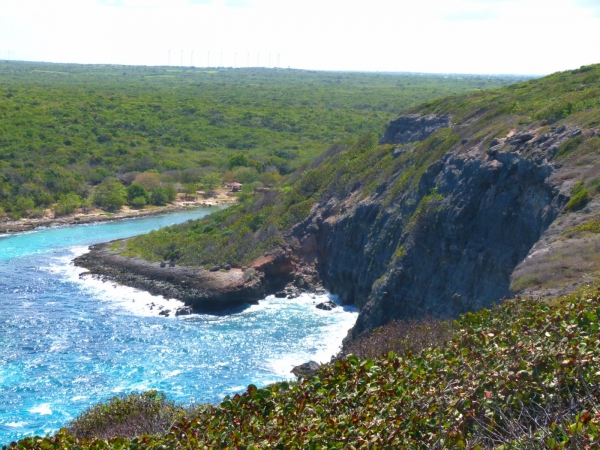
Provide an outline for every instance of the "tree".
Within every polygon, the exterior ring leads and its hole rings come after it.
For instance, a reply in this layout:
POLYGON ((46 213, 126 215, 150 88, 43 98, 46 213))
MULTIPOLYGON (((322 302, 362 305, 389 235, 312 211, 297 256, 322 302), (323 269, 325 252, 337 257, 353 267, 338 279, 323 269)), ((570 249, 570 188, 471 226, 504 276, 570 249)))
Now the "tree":
POLYGON ((60 196, 54 209, 56 215, 62 215, 69 214, 75 211, 75 209, 80 207, 82 203, 82 200, 80 196, 74 193, 69 193, 60 196))
POLYGON ((130 203, 134 208, 141 208, 147 204, 148 202, 147 198, 143 196, 139 196, 134 198, 130 201, 130 203))
POLYGON ((125 188, 117 179, 109 179, 98 185, 95 190, 93 196, 93 203, 104 209, 111 211, 119 210, 126 202, 126 195, 127 193, 125 188))
POLYGON ((161 187, 164 191, 168 202, 173 202, 177 197, 177 192, 173 185, 171 184, 167 184, 161 187))
POLYGON ((205 175, 202 180, 202 183, 208 191, 212 191, 213 190, 221 183, 221 176, 216 172, 212 172, 205 175))
POLYGON ((229 157, 229 168, 230 170, 234 168, 239 166, 244 167, 248 167, 250 163, 250 161, 247 156, 241 153, 237 154, 229 157))
POLYGON ((126 188, 127 197, 128 203, 132 203, 134 199, 141 197, 146 200, 144 204, 150 200, 150 195, 146 189, 142 185, 138 184, 132 184, 126 188))
POLYGON ((152 204, 157 205, 163 205, 168 201, 168 197, 166 191, 165 193, 165 189, 161 187, 156 187, 158 188, 153 189, 151 193, 151 200, 152 204))
POLYGON ((155 188, 160 187, 161 183, 160 174, 153 172, 145 172, 137 175, 132 184, 138 184, 144 187, 148 192, 155 188))
POLYGON ((185 200, 187 200, 189 195, 195 196, 197 189, 196 185, 193 183, 186 183, 185 185, 184 183, 184 188, 185 200))
POLYGON ((275 186, 276 185, 280 182, 283 177, 275 170, 276 171, 268 171, 261 174, 259 178, 266 186, 271 187, 275 186))

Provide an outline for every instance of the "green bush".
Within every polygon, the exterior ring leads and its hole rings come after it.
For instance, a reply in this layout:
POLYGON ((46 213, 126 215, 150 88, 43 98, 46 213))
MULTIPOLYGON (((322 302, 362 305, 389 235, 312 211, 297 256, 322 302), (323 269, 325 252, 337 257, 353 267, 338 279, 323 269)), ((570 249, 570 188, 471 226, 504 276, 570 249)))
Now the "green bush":
POLYGON ((168 197, 167 193, 163 187, 157 187, 152 190, 150 195, 151 197, 151 201, 153 205, 163 205, 168 202, 168 197))
POLYGON ((142 393, 134 393, 113 397, 104 402, 91 407, 82 413, 67 426, 67 431, 77 438, 97 438, 106 439, 116 436, 131 438, 144 434, 150 434, 154 435, 166 432, 179 416, 183 416, 184 410, 165 398, 164 394, 160 394, 156 391, 149 391, 142 393))
POLYGON ((566 205, 563 210, 565 212, 572 212, 580 210, 585 207, 590 200, 591 200, 591 196, 588 189, 582 189, 576 194, 572 197, 566 205))
POLYGON ((60 196, 54 208, 55 214, 60 215, 64 215, 73 213, 74 211, 82 205, 82 200, 80 196, 74 193, 69 193, 60 196))
POLYGON ((127 198, 128 202, 133 203, 134 199, 144 198, 144 202, 142 205, 147 203, 150 199, 150 195, 147 191, 142 185, 133 183, 126 188, 127 198))
POLYGON ((93 194, 93 200, 94 204, 109 211, 115 211, 120 209, 126 202, 126 188, 118 181, 113 179, 109 179, 97 186, 93 194))
POLYGON ((130 201, 131 205, 135 208, 141 208, 147 204, 147 198, 144 196, 138 196, 140 197, 136 197, 130 201))

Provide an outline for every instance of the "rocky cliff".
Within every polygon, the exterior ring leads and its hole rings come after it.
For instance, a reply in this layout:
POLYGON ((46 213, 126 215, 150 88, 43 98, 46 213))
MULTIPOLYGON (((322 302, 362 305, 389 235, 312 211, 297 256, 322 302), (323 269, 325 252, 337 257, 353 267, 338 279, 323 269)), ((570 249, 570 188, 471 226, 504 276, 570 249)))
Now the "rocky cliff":
MULTIPOLYGON (((334 147, 281 191, 251 201, 226 217, 163 233, 161 247, 178 248, 183 260, 199 261, 203 251, 218 255, 218 245, 239 260, 257 258, 250 242, 273 247, 252 264, 258 278, 245 286, 251 299, 290 283, 298 288, 313 289, 321 283, 348 304, 356 304, 361 312, 351 335, 357 336, 393 320, 426 316, 452 317, 488 306, 514 294, 556 295, 600 276, 600 186, 600 66, 593 66, 498 90, 432 102, 392 121, 378 143, 367 135, 348 148, 334 147), (191 250, 178 242, 194 242, 194 235, 203 237, 199 248, 191 250)), ((138 250, 153 241, 139 240, 138 250)))
MULTIPOLYGON (((361 312, 353 333, 357 335, 393 320, 427 315, 454 317, 461 313, 480 309, 511 295, 511 278, 517 265, 522 272, 525 259, 560 214, 571 195, 573 166, 557 163, 554 158, 558 150, 578 136, 593 138, 598 132, 573 126, 562 126, 548 130, 532 129, 518 132, 511 130, 505 137, 473 142, 465 138, 425 170, 414 187, 405 191, 391 204, 379 200, 387 193, 383 190, 357 202, 332 200, 316 208, 306 220, 294 228, 292 236, 299 254, 307 241, 314 241, 316 267, 326 288, 339 294, 346 302, 357 304, 361 312)), ((439 127, 439 121, 432 116, 420 118, 425 128, 429 119, 432 128, 439 127)), ((402 118, 389 125, 394 129, 402 118)), ((388 150, 397 154, 399 147, 388 150)))

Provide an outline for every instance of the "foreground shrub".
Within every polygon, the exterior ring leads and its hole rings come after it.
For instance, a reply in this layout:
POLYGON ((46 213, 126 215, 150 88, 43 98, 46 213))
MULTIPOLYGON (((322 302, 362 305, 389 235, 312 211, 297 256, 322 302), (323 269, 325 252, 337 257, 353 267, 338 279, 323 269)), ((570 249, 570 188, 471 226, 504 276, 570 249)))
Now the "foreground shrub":
POLYGON ((106 439, 116 436, 130 438, 144 434, 158 434, 165 433, 184 412, 182 408, 177 406, 171 401, 166 400, 165 396, 155 391, 150 391, 142 393, 133 393, 123 396, 116 396, 85 411, 68 425, 67 431, 75 437, 84 438, 96 437, 102 439, 106 439))
POLYGON ((443 321, 433 318, 427 318, 419 320, 395 321, 374 330, 368 334, 345 344, 340 356, 352 354, 360 359, 377 358, 392 352, 402 356, 408 353, 418 353, 429 347, 441 347, 445 345, 452 339, 453 329, 453 323, 449 321, 443 321))
MULTIPOLYGON (((315 377, 294 383, 283 382, 260 389, 251 384, 244 394, 227 397, 217 406, 206 405, 193 416, 183 417, 164 435, 144 435, 130 440, 120 437, 107 440, 79 438, 64 430, 52 437, 24 439, 11 447, 25 449, 109 448, 120 449, 270 448, 283 449, 365 448, 380 449, 591 449, 600 448, 600 326, 600 296, 595 289, 563 303, 551 304, 517 298, 494 309, 467 314, 456 323, 452 340, 446 345, 403 356, 392 353, 374 360, 359 360, 354 354, 323 367, 315 377)), ((92 409, 93 423, 105 421, 102 409, 92 409)))

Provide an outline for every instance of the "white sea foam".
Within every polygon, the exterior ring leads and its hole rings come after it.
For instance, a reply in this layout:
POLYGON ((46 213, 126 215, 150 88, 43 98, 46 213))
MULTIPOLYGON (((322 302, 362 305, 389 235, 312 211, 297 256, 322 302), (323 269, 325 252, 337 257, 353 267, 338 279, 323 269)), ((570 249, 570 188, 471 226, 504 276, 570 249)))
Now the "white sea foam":
MULTIPOLYGON (((316 308, 316 304, 326 301, 332 301, 339 304, 339 297, 329 294, 320 295, 304 294, 295 299, 281 299, 285 302, 294 302, 306 309, 305 313, 323 317, 329 319, 327 325, 327 333, 318 337, 314 335, 306 337, 301 340, 301 345, 297 346, 298 350, 266 361, 266 368, 279 376, 286 378, 294 378, 290 371, 297 365, 313 360, 320 363, 330 362, 331 357, 338 353, 341 347, 341 343, 348 331, 355 323, 358 313, 355 307, 339 307, 329 311, 324 311, 316 308)), ((271 307, 278 307, 273 296, 268 298, 271 307)))
POLYGON ((138 316, 160 316, 160 311, 171 310, 169 318, 175 318, 174 312, 185 304, 177 299, 166 299, 161 296, 157 296, 129 287, 103 281, 95 277, 87 275, 82 275, 86 269, 72 265, 72 259, 87 252, 87 247, 72 247, 70 255, 54 258, 52 263, 47 267, 42 268, 60 276, 70 282, 80 285, 82 291, 89 292, 96 298, 115 308, 123 309, 138 316))
POLYGON ((4 424, 6 427, 13 428, 21 428, 26 426, 29 424, 26 422, 11 422, 4 424))
POLYGON ((34 414, 45 415, 51 415, 52 411, 49 404, 45 403, 47 404, 42 404, 33 408, 30 409, 29 412, 34 414))

